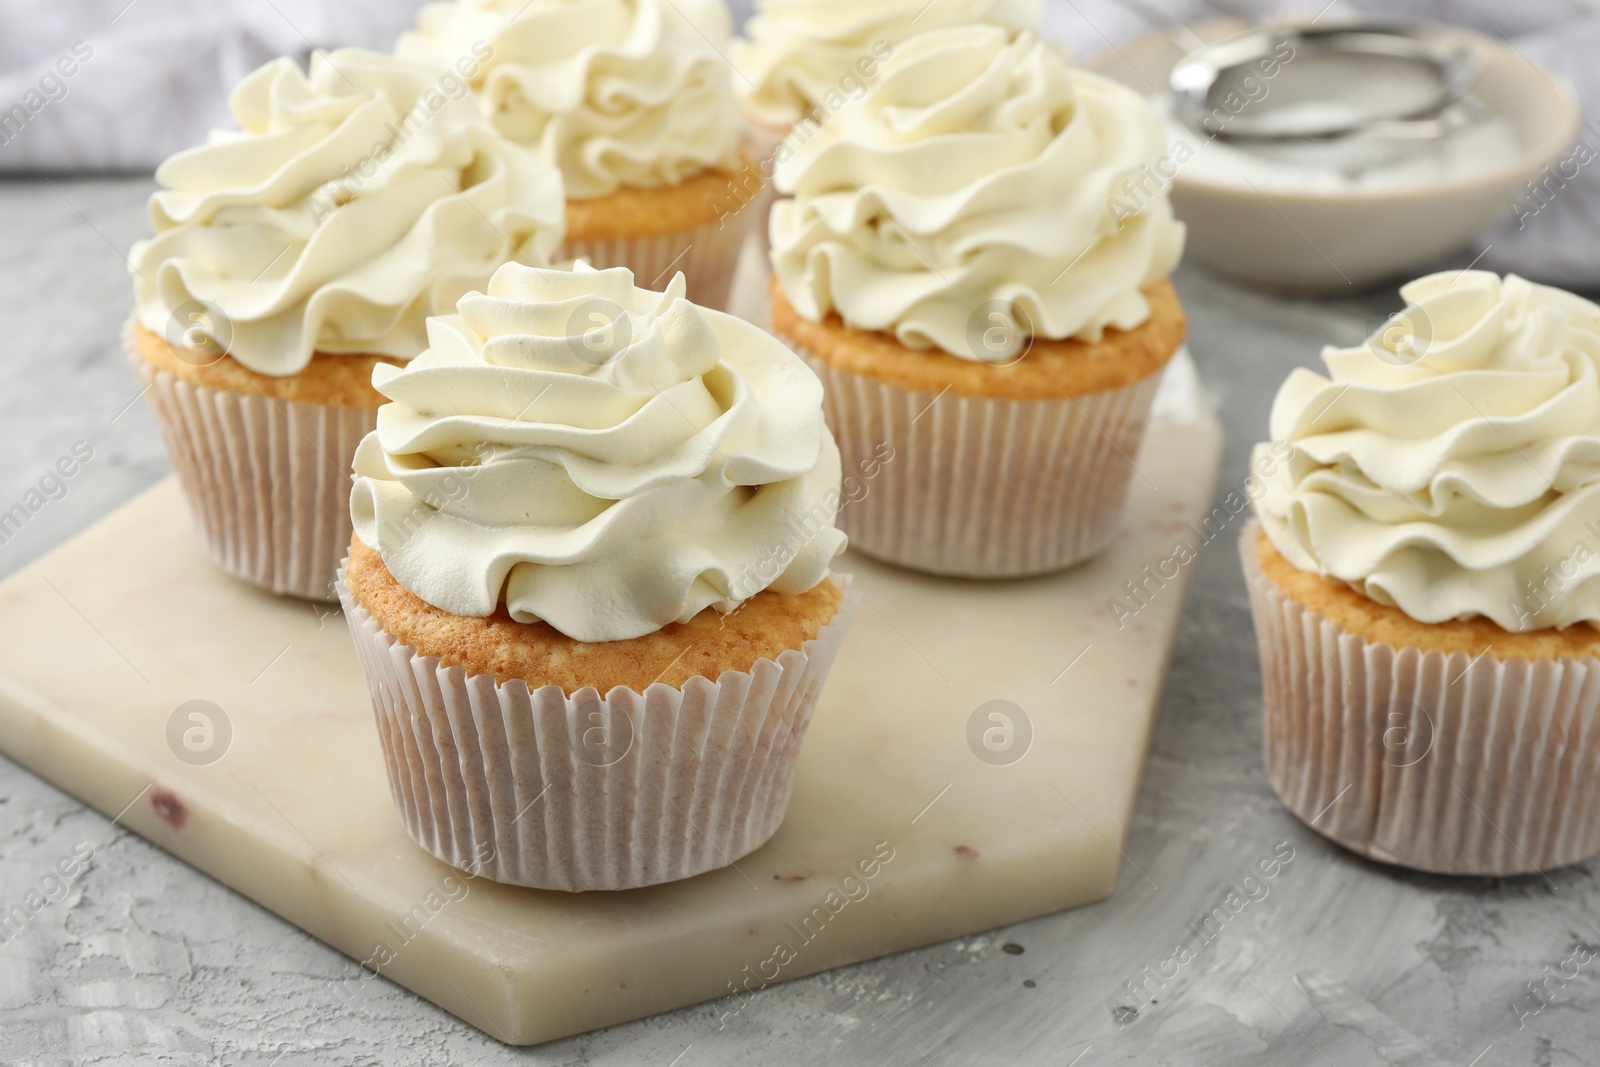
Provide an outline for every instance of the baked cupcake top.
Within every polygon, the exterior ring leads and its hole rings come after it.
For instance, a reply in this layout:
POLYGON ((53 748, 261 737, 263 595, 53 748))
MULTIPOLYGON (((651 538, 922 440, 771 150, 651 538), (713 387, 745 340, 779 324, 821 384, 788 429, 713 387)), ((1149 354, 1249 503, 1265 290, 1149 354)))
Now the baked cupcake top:
POLYGON ((1272 445, 1257 446, 1257 470, 1271 470, 1256 495, 1255 509, 1273 545, 1294 566, 1339 582, 1424 624, 1485 616, 1509 632, 1600 622, 1600 308, 1585 299, 1515 277, 1468 270, 1427 276, 1400 289, 1408 305, 1358 348, 1324 348, 1328 377, 1300 368, 1285 381, 1271 411, 1271 435, 1284 462, 1271 462, 1272 445))
POLYGON ((1167 276, 1181 255, 1184 229, 1174 218, 1156 165, 1166 146, 1161 124, 1148 104, 1134 92, 1095 74, 1072 68, 1029 31, 1014 39, 1000 27, 968 26, 923 33, 901 44, 874 84, 778 162, 775 184, 795 198, 776 203, 771 220, 772 259, 782 291, 799 314, 818 322, 834 311, 851 327, 887 332, 914 350, 936 346, 960 358, 1007 363, 1034 337, 1097 340, 1107 327, 1131 329, 1146 321, 1151 309, 1141 289, 1167 276), (1013 328, 995 330, 996 314, 1007 318, 1013 328))
POLYGON ((351 507, 356 532, 405 588, 433 606, 461 616, 491 616, 501 605, 519 622, 543 621, 570 637, 585 642, 634 639, 713 607, 725 613, 762 590, 802 593, 822 582, 845 537, 833 527, 841 478, 839 453, 823 422, 821 382, 779 341, 743 320, 689 303, 680 273, 662 293, 639 289, 627 269, 594 270, 581 263, 572 272, 507 265, 495 274, 486 291, 462 298, 458 314, 429 320, 430 349, 405 367, 375 367, 372 384, 392 402, 379 409, 377 428, 358 447, 351 507))
POLYGON ((998 25, 1015 34, 1036 25, 1042 12, 1038 0, 881 0, 758 0, 757 10, 746 26, 747 37, 732 42, 732 61, 744 77, 738 87, 749 115, 770 127, 781 129, 794 125, 824 101, 858 95, 875 60, 881 60, 903 41, 918 33, 946 27, 982 23, 998 25))
POLYGON ((512 259, 544 265, 564 234, 564 197, 559 174, 536 153, 512 143, 484 123, 460 78, 446 85, 437 72, 380 54, 351 49, 313 55, 308 74, 287 58, 267 64, 242 80, 229 99, 240 130, 214 132, 206 145, 177 154, 160 166, 148 211, 157 236, 135 244, 130 254, 140 323, 174 343, 230 355, 250 370, 279 377, 303 371, 314 353, 357 353, 410 358, 426 347, 425 317, 451 308, 464 293, 484 285, 497 266, 512 259))
POLYGON ((534 146, 562 171, 570 199, 594 198, 625 188, 655 188, 677 184, 709 169, 737 167, 742 128, 727 61, 720 54, 729 32, 728 12, 720 0, 458 0, 424 6, 416 30, 403 36, 396 48, 400 56, 444 67, 476 49, 485 61, 470 78, 496 128, 521 143, 534 146))

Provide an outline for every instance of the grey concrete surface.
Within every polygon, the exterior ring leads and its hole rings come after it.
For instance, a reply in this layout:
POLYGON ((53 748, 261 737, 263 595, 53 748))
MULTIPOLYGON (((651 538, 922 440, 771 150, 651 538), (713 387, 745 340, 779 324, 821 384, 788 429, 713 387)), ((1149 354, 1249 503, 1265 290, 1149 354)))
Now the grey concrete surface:
MULTIPOLYGON (((0 901, 9 906, 33 890, 55 899, 0 950, 0 1064, 71 1064, 372 1065, 631 1064, 672 1067, 724 1064, 853 1063, 940 1067, 959 1064, 1372 1065, 1600 1064, 1600 962, 1585 960, 1600 947, 1600 896, 1593 864, 1510 881, 1431 878, 1366 863, 1320 839, 1279 806, 1260 772, 1258 664, 1234 542, 1221 538, 1201 554, 1117 892, 1101 904, 768 989, 720 1029, 716 1007, 701 1006, 532 1049, 509 1049, 399 987, 375 980, 348 1006, 332 994, 345 962, 336 952, 0 759, 0 901), (1207 938, 1196 926, 1274 851, 1293 857, 1207 938), (1166 976, 1145 1004, 1127 991, 1147 973, 1166 976), (78 873, 66 884, 49 876, 61 860, 78 873), (1184 965, 1167 964, 1181 942, 1193 955, 1184 965)), ((124 254, 142 232, 149 179, 56 180, 0 182, 0 510, 23 497, 56 458, 86 440, 94 458, 16 537, 0 545, 0 575, 11 573, 164 476, 168 462, 116 341, 131 300, 124 254)), ((1275 388, 1292 366, 1312 363, 1322 342, 1354 342, 1399 304, 1392 292, 1319 303, 1249 293, 1185 266, 1177 281, 1192 320, 1191 347, 1230 432, 1218 497, 1240 486, 1275 388)))

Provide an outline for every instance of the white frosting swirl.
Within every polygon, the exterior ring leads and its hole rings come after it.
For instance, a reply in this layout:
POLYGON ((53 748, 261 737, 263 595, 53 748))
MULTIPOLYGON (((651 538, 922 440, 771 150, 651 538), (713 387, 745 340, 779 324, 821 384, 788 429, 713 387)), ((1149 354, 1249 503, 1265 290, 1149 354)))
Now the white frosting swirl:
POLYGON ((999 300, 1035 337, 1098 339, 1105 328, 1133 329, 1150 316, 1142 288, 1164 278, 1178 262, 1184 240, 1155 167, 1166 146, 1160 122, 1141 96, 1098 75, 1071 68, 1029 32, 1012 41, 1000 27, 971 26, 924 33, 902 44, 860 101, 847 105, 786 158, 781 149, 775 184, 795 198, 775 204, 771 220, 772 258, 783 292, 801 316, 818 321, 835 309, 851 327, 891 332, 908 348, 939 347, 959 357, 998 363, 1011 360, 1022 342, 994 347, 972 341, 991 323, 986 305, 999 300))
POLYGON ((652 188, 677 184, 708 169, 737 167, 741 125, 727 61, 720 54, 729 34, 729 15, 721 0, 489 0, 456 0, 426 5, 419 14, 418 29, 402 37, 396 49, 401 56, 447 67, 478 42, 487 42, 487 63, 472 79, 496 127, 519 142, 536 147, 562 170, 569 198, 595 198, 623 188, 652 188))
POLYGON ((242 130, 215 132, 206 145, 175 155, 159 168, 149 211, 157 236, 133 246, 138 318, 147 329, 168 335, 174 314, 203 302, 208 311, 178 331, 260 373, 282 376, 303 371, 314 351, 413 357, 426 346, 425 317, 451 308, 464 293, 483 286, 496 268, 512 258, 543 265, 563 237, 565 202, 559 174, 536 153, 507 141, 481 120, 464 84, 443 85, 436 72, 383 55, 353 49, 313 55, 308 75, 287 58, 269 63, 240 82, 229 102, 242 130))
POLYGON ((1285 382, 1272 408, 1271 437, 1291 449, 1286 463, 1274 464, 1259 445, 1256 462, 1272 472, 1257 495, 1256 510, 1273 544, 1294 566, 1341 582, 1424 623, 1483 616, 1512 631, 1600 622, 1600 307, 1563 291, 1485 272, 1451 272, 1415 280, 1400 291, 1409 305, 1360 348, 1323 350, 1330 378, 1299 368, 1285 382))
POLYGON ((873 59, 875 45, 893 48, 915 34, 942 28, 980 23, 1000 26, 1014 34, 1037 25, 1042 12, 1039 0, 913 0, 763 0, 745 27, 747 38, 733 41, 732 60, 746 81, 739 86, 745 107, 764 124, 778 129, 792 126, 833 92, 847 93, 858 88, 863 76, 859 63, 873 59))
POLYGON ((459 315, 429 320, 431 347, 405 368, 376 367, 373 384, 390 400, 356 454, 352 512, 356 530, 403 586, 430 604, 460 616, 490 616, 502 602, 518 622, 542 620, 571 637, 588 642, 636 638, 713 606, 726 612, 763 589, 799 594, 821 582, 845 538, 833 526, 841 478, 839 453, 823 422, 821 382, 782 344, 750 323, 688 302, 681 273, 662 293, 636 288, 627 269, 596 271, 580 263, 573 273, 506 265, 482 293, 463 298, 459 315))

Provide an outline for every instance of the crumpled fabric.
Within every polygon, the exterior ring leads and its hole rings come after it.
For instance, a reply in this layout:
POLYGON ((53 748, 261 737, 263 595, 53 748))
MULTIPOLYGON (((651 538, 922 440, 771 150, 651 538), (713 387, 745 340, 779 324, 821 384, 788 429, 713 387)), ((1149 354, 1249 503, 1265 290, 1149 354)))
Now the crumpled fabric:
POLYGON ((202 143, 211 128, 234 128, 226 106, 229 92, 247 74, 274 58, 288 55, 305 67, 312 49, 358 46, 387 51, 414 19, 418 0, 0 0, 0 172, 145 171, 179 150, 202 143))

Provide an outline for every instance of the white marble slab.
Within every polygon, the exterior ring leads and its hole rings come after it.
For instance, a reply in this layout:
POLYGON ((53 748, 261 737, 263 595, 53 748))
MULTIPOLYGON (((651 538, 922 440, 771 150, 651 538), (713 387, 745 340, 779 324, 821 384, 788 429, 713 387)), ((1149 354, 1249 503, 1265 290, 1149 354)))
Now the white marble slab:
MULTIPOLYGON (((1189 575, 1180 573, 1119 631, 1106 602, 1147 565, 1159 563, 1210 505, 1221 436, 1183 356, 1138 463, 1124 537, 1096 563, 1050 579, 988 584, 934 580, 848 557, 867 603, 830 682, 808 738, 788 819, 771 844, 734 866, 687 882, 626 893, 572 896, 505 887, 458 876, 411 844, 392 810, 362 681, 343 621, 328 609, 270 597, 224 576, 206 561, 192 538, 175 484, 169 480, 0 585, 0 750, 85 802, 358 960, 510 1044, 535 1043, 719 997, 718 1017, 737 1018, 749 989, 1097 900, 1115 885, 1162 678, 1189 575), (231 735, 217 761, 200 766, 169 727, 180 707, 199 699, 221 708, 231 735), (969 744, 969 723, 979 706, 1000 699, 1020 707, 1013 744, 1033 735, 1021 759, 980 758, 969 744), (860 864, 877 856, 875 877, 860 879, 860 864)), ((353 964, 330 997, 359 993, 362 971, 353 964)))

